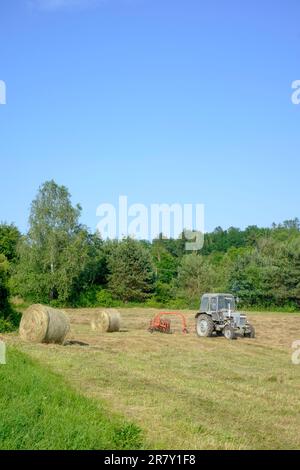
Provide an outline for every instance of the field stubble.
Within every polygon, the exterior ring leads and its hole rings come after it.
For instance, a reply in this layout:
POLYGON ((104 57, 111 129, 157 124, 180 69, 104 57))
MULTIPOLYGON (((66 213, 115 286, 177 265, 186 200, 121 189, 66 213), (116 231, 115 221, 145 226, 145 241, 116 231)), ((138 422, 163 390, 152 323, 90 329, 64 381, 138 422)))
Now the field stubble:
POLYGON ((176 330, 174 335, 151 334, 147 332, 150 320, 157 311, 156 309, 120 309, 123 321, 121 332, 103 335, 91 330, 88 320, 94 309, 80 309, 66 310, 71 319, 71 330, 68 340, 72 346, 34 345, 21 342, 18 338, 11 336, 9 340, 21 349, 64 376, 66 380, 78 390, 90 397, 104 399, 109 410, 120 413, 134 421, 143 429, 146 444, 150 449, 300 449, 300 366, 293 365, 291 360, 292 342, 300 338, 300 314, 252 313, 248 315, 257 332, 257 339, 240 339, 231 342, 221 337, 200 339, 195 336, 194 312, 186 311, 190 333, 187 337, 180 333, 180 324, 174 319, 171 324, 176 330))

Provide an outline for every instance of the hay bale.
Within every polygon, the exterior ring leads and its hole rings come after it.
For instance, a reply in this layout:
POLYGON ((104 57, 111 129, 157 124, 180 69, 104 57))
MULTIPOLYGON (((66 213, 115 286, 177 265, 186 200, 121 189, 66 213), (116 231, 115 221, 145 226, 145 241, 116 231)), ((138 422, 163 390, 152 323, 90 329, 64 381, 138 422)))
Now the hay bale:
POLYGON ((66 316, 61 310, 54 309, 50 307, 38 304, 30 306, 24 313, 20 325, 19 333, 21 338, 26 341, 34 343, 50 343, 63 344, 66 336, 69 331, 70 327, 69 319, 66 316))
POLYGON ((91 327, 93 331, 98 331, 102 333, 115 332, 119 332, 121 323, 121 318, 120 313, 116 310, 103 310, 94 314, 91 320, 91 327))

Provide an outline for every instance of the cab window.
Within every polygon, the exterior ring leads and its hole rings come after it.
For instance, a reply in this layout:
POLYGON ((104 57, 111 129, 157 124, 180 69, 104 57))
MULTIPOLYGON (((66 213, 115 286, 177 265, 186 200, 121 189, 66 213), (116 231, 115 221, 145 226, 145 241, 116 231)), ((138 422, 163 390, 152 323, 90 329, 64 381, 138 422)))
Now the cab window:
POLYGON ((208 311, 209 303, 209 299, 206 297, 202 299, 201 306, 201 312, 206 312, 208 311))
POLYGON ((210 306, 211 311, 216 312, 217 310, 217 298, 211 298, 210 306))

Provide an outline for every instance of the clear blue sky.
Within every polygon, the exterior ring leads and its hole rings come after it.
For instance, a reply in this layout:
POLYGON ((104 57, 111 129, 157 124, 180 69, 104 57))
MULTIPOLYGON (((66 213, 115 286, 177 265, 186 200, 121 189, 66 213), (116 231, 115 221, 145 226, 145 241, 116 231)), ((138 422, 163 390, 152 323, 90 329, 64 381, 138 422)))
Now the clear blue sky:
POLYGON ((300 188, 300 107, 291 103, 291 83, 300 78, 300 0, 84 0, 11 0, 0 2, 0 78, 7 84, 7 104, 0 107, 0 220, 14 223, 26 231, 30 203, 41 183, 52 178, 69 188, 74 203, 80 202, 83 207, 82 221, 94 230, 97 224, 96 207, 103 202, 116 202, 118 195, 128 195, 130 203, 204 203, 206 207, 206 231, 219 225, 244 227, 251 224, 266 225, 299 216, 300 188))

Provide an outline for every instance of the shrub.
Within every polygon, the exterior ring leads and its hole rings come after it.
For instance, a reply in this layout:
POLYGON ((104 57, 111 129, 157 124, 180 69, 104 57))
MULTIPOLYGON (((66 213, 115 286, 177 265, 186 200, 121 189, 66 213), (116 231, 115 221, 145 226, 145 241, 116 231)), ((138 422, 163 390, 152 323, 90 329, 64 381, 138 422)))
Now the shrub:
POLYGON ((88 308, 92 308, 97 306, 97 286, 93 286, 81 292, 80 293, 74 302, 74 306, 79 307, 88 308))
POLYGON ((108 290, 104 289, 100 289, 97 293, 96 296, 97 302, 97 306, 109 307, 113 307, 117 306, 118 302, 117 301, 113 299, 112 295, 108 290))
POLYGON ((108 307, 106 308, 114 307, 120 304, 122 301, 117 301, 113 299, 112 295, 109 291, 98 286, 93 286, 81 292, 76 300, 73 304, 76 307, 88 308, 103 307, 108 307))
POLYGON ((9 296, 8 288, 8 284, 7 286, 8 280, 9 264, 6 258, 3 254, 0 254, 0 318, 6 312, 9 306, 8 303, 8 294, 9 296))
POLYGON ((155 290, 155 294, 154 298, 159 302, 165 304, 163 303, 168 303, 170 300, 174 298, 174 294, 172 286, 169 284, 159 281, 156 283, 155 290))
POLYGON ((0 333, 8 333, 13 331, 17 328, 16 327, 11 321, 0 318, 0 333))

